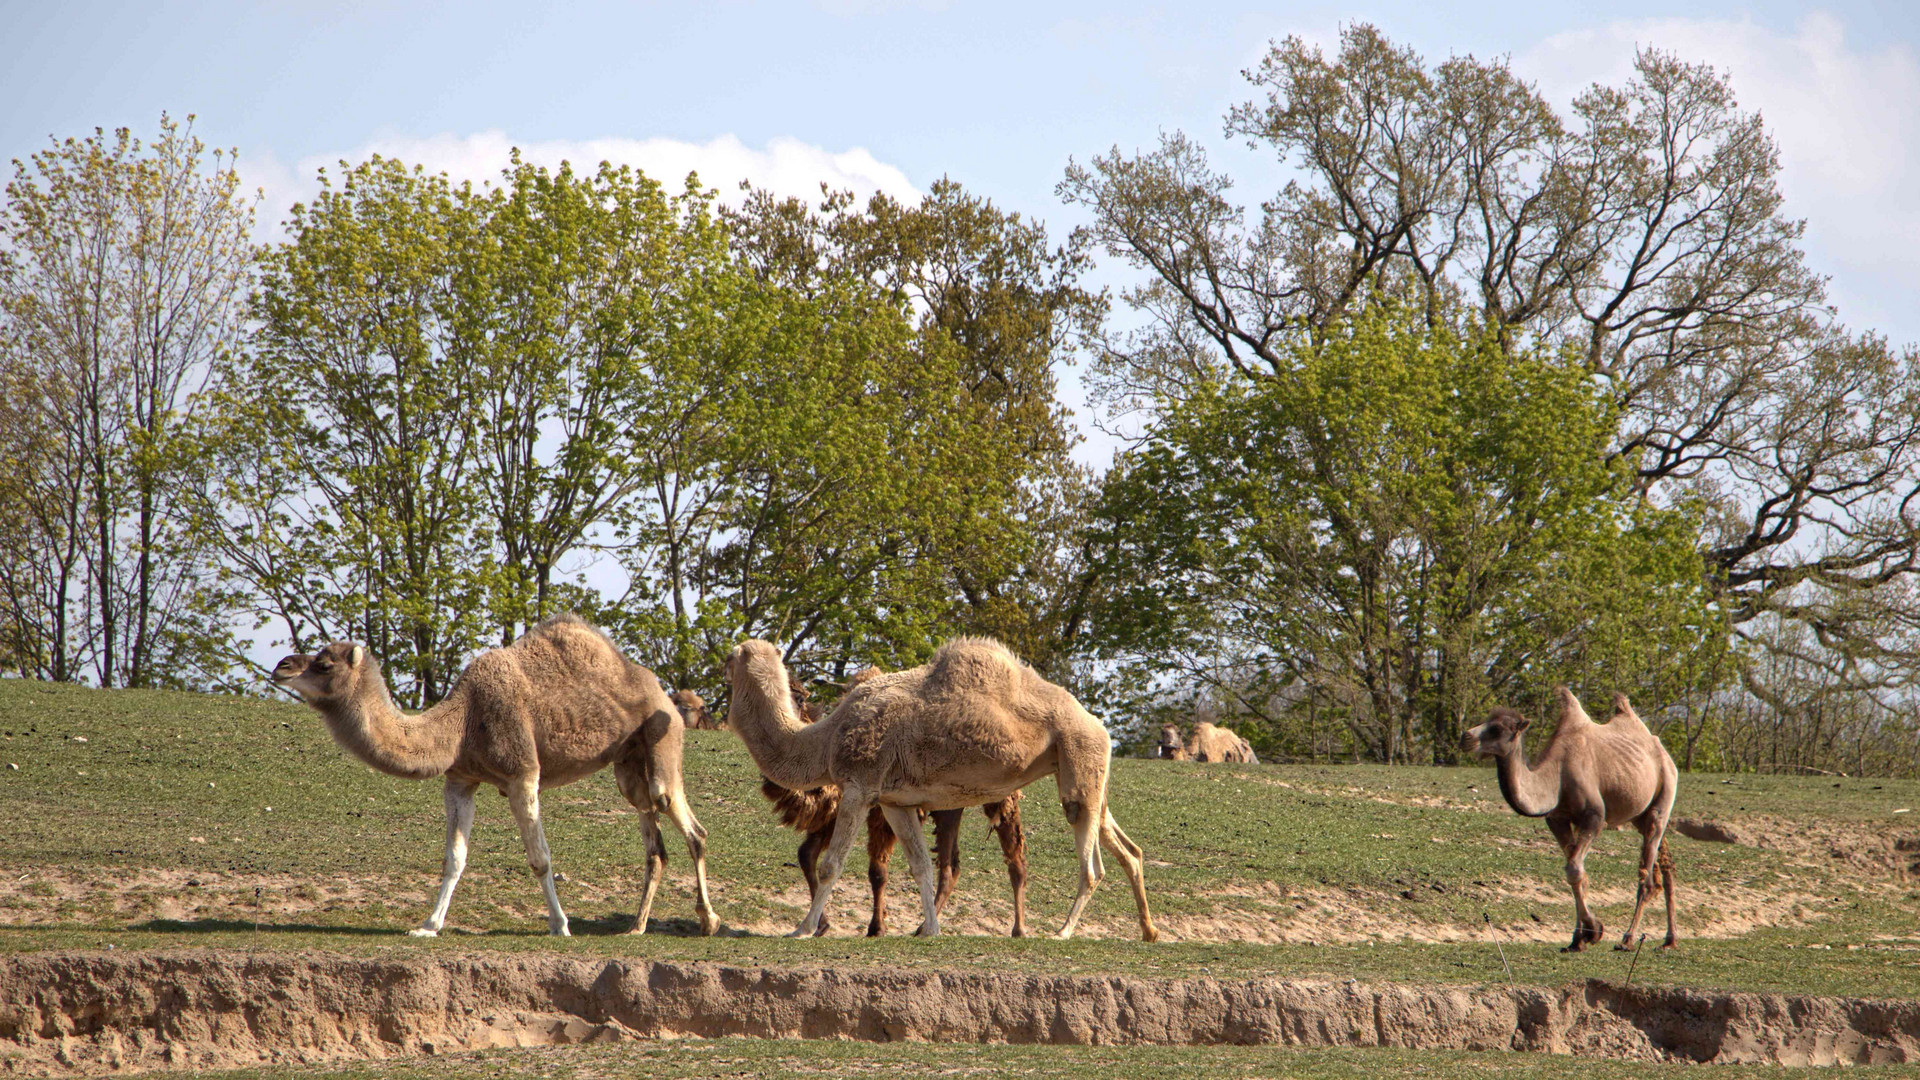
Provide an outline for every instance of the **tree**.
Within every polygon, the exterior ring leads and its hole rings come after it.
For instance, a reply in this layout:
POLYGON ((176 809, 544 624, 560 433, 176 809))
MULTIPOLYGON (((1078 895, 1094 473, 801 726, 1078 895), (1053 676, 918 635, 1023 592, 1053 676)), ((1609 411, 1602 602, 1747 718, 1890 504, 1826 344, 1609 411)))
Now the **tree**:
POLYGON ((16 165, 1 230, 0 307, 9 384, 17 393, 7 426, 37 443, 32 452, 9 458, 8 494, 39 499, 12 517, 34 540, 8 557, 10 623, 26 630, 21 668, 55 678, 77 677, 86 665, 99 685, 154 685, 202 678, 226 661, 223 598, 184 533, 176 493, 178 431, 216 360, 235 338, 250 277, 252 202, 242 196, 232 157, 215 152, 209 169, 204 145, 190 129, 162 114, 159 139, 145 146, 126 129, 67 140, 16 165))
POLYGON ((222 466, 201 475, 200 525, 256 599, 256 610, 283 618, 292 641, 352 637, 388 661, 402 699, 426 703, 441 697, 481 638, 493 579, 489 524, 481 514, 475 443, 482 360, 471 276, 484 220, 472 189, 377 156, 328 178, 313 203, 293 208, 286 241, 264 254, 250 346, 220 388, 221 409, 201 431, 202 459, 222 466))
POLYGON ((1545 700, 1547 687, 1562 681, 1590 689, 1684 683, 1695 653, 1725 648, 1715 633, 1693 541, 1698 531, 1684 513, 1656 510, 1633 497, 1624 471, 1596 452, 1612 430, 1612 409, 1580 365, 1551 350, 1508 351, 1495 330, 1466 338, 1401 309, 1387 307, 1277 341, 1275 374, 1199 386, 1167 408, 1146 445, 1126 456, 1103 493, 1099 532, 1119 588, 1100 622, 1108 656, 1203 689, 1257 722, 1270 746, 1286 745, 1296 709, 1330 707, 1344 717, 1356 750, 1379 761, 1453 761, 1463 727, 1496 697, 1545 700))
POLYGON ((728 217, 746 261, 765 279, 807 292, 821 282, 849 274, 878 283, 912 314, 925 351, 946 350, 964 396, 965 442, 1004 448, 993 473, 979 473, 974 494, 983 508, 937 535, 939 546, 920 552, 919 561, 944 568, 944 584, 927 583, 929 602, 950 605, 935 621, 953 630, 997 636, 1055 678, 1069 671, 1098 581, 1084 551, 1082 524, 1093 486, 1090 474, 1069 455, 1078 438, 1058 398, 1056 373, 1104 317, 1106 299, 1079 284, 1089 260, 1081 243, 1052 247, 1042 224, 1000 209, 944 177, 915 205, 878 194, 859 208, 845 194, 829 195, 817 209, 757 192, 728 217))
POLYGON ((1333 58, 1294 38, 1275 46, 1248 78, 1264 96, 1229 113, 1227 133, 1271 150, 1298 172, 1249 227, 1198 143, 1175 133, 1146 155, 1113 153, 1068 169, 1060 194, 1095 214, 1086 236, 1150 275, 1127 296, 1147 318, 1143 330, 1111 339, 1098 373, 1114 402, 1176 402, 1224 376, 1273 379, 1289 364, 1291 335, 1336 326, 1383 295, 1411 305, 1434 324, 1470 316, 1495 328, 1506 350, 1570 347, 1611 396, 1615 426, 1600 451, 1630 470, 1637 490, 1656 505, 1702 507, 1704 568, 1736 635, 1748 636, 1775 617, 1805 626, 1836 669, 1868 655, 1888 687, 1907 681, 1913 657, 1879 628, 1908 620, 1920 530, 1911 505, 1920 490, 1920 356, 1838 326, 1825 307, 1824 284, 1797 249, 1802 225, 1782 215, 1776 151, 1758 116, 1740 111, 1724 76, 1653 50, 1642 51, 1624 87, 1592 87, 1562 116, 1503 63, 1458 56, 1432 68, 1367 25, 1352 26, 1333 58))

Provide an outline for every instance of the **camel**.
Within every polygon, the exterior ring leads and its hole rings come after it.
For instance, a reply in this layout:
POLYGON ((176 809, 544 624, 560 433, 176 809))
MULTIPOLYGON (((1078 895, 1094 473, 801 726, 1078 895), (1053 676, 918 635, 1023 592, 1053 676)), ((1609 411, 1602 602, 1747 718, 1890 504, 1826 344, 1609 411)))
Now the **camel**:
POLYGON ((1192 760, 1202 762, 1243 763, 1258 763, 1258 759, 1250 744, 1234 732, 1205 721, 1195 723, 1194 733, 1183 746, 1180 741, 1178 727, 1172 723, 1163 726, 1160 741, 1156 748, 1157 756, 1172 760, 1192 760))
MULTIPOLYGON (((811 895, 818 889, 817 862, 836 825, 840 796, 840 788, 831 785, 806 791, 792 791, 763 778, 762 793, 772 803, 783 824, 805 834, 795 857, 811 895)), ((1020 791, 1003 800, 980 807, 1000 839, 1013 897, 1012 937, 1025 937, 1025 888, 1027 875, 1024 835, 1019 813, 1020 791)), ((890 860, 897 838, 878 805, 869 810, 867 821, 868 877, 873 911, 865 934, 870 937, 882 936, 885 931, 885 894, 890 860)), ((934 811, 935 833, 934 859, 940 875, 934 906, 942 912, 956 884, 959 871, 959 833, 965 809, 934 811)), ((820 709, 810 702, 811 690, 793 679, 788 689, 801 718, 810 725, 820 719, 820 709)), ((885 673, 875 666, 856 673, 841 689, 850 689, 885 673)), ((829 930, 829 919, 824 914, 815 933, 822 936, 829 930)))
POLYGON ((1593 723, 1569 689, 1559 687, 1563 716, 1537 762, 1527 764, 1521 738, 1531 721, 1509 708, 1496 708, 1485 723, 1462 734, 1462 748, 1467 754, 1495 758, 1502 797, 1518 814, 1544 818, 1566 857, 1566 876, 1575 897, 1576 924, 1570 945, 1564 951, 1580 951, 1603 938, 1604 928, 1587 906, 1584 861, 1588 849, 1603 828, 1619 829, 1630 822, 1642 835, 1636 902, 1626 933, 1615 949, 1630 950, 1656 878, 1664 891, 1668 929, 1662 949, 1676 946, 1672 864, 1664 838, 1677 790, 1678 771, 1666 748, 1638 717, 1625 694, 1615 694, 1613 715, 1607 724, 1593 723))
POLYGON ((718 729, 720 725, 713 718, 710 710, 702 696, 692 690, 679 690, 670 695, 670 699, 681 714, 687 729, 708 730, 718 729))
POLYGON ((292 655, 278 662, 274 683, 293 692, 318 711, 338 744, 379 772, 410 779, 445 778, 446 835, 442 882, 431 914, 411 935, 432 938, 443 928, 454 891, 465 867, 476 789, 485 782, 508 797, 533 872, 544 890, 550 933, 569 937, 567 920, 559 901, 540 815, 539 791, 573 782, 612 765, 620 792, 638 811, 648 857, 634 934, 643 933, 666 860, 657 817, 664 814, 684 836, 695 867, 697 911, 703 933, 711 934, 719 927, 708 894, 704 859, 705 831, 693 816, 682 778, 683 721, 652 672, 628 660, 602 632, 573 615, 559 615, 534 627, 512 645, 484 652, 468 665, 444 700, 414 717, 395 710, 378 663, 362 645, 336 641, 313 655, 292 655))
POLYGON ((923 666, 874 678, 850 691, 823 722, 802 724, 787 691, 788 679, 778 648, 754 638, 735 646, 724 667, 733 690, 729 726, 741 737, 765 778, 796 792, 836 783, 841 789, 839 813, 829 846, 820 859, 812 906, 792 936, 814 936, 860 823, 877 802, 908 856, 923 901, 922 937, 939 933, 934 870, 915 811, 962 809, 1004 799, 1045 775, 1055 775, 1066 817, 1073 828, 1080 869, 1080 887, 1059 937, 1070 938, 1103 872, 1102 845, 1119 860, 1132 885, 1144 940, 1156 939, 1145 892, 1141 851, 1120 829, 1106 803, 1111 742, 1105 727, 1064 690, 1046 681, 996 641, 961 637, 945 644, 923 666))

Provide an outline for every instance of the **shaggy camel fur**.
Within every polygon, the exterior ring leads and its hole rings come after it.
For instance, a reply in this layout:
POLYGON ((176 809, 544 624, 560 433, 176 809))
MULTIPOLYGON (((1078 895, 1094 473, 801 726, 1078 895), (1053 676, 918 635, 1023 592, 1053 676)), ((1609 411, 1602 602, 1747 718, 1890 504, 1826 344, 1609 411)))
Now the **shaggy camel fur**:
POLYGON ((1133 887, 1144 939, 1157 938, 1148 910, 1140 850, 1121 830, 1105 803, 1111 743, 1104 726, 1065 691, 1045 681, 997 642, 962 638, 943 645, 922 667, 880 676, 852 690, 822 723, 802 724, 786 690, 789 681, 778 649, 762 640, 745 641, 729 655, 725 668, 732 687, 731 727, 742 738, 764 777, 783 787, 800 791, 835 783, 842 788, 840 811, 829 848, 820 860, 812 907, 793 936, 814 935, 860 823, 876 802, 906 851, 922 896, 922 936, 938 934, 935 873, 915 812, 957 809, 1002 800, 1041 777, 1055 774, 1067 819, 1074 829, 1081 884, 1060 936, 1070 938, 1104 870, 1099 847, 1104 846, 1120 861, 1133 887))
POLYGON ((696 692, 689 690, 679 690, 670 695, 670 699, 681 714, 687 728, 699 730, 712 730, 720 728, 720 724, 715 721, 704 699, 696 692))
POLYGON ((1632 949, 1639 922, 1656 880, 1664 890, 1668 930, 1662 948, 1672 948, 1676 941, 1672 865, 1664 839, 1677 789, 1678 771, 1669 753, 1638 717, 1624 694, 1614 695, 1615 713, 1607 724, 1593 723, 1569 689, 1561 687, 1562 718, 1537 762, 1527 765, 1521 738, 1531 721, 1510 709, 1496 708, 1487 722, 1462 734, 1463 751, 1496 760, 1500 791, 1513 810, 1528 817, 1543 817, 1566 856, 1566 875, 1574 895, 1577 922, 1567 951, 1580 951, 1603 937, 1603 927, 1587 906, 1584 861, 1588 849, 1603 828, 1619 829, 1631 822, 1643 837, 1635 907, 1627 930, 1617 949, 1632 949))
POLYGON ((1196 723, 1193 734, 1182 746, 1177 725, 1169 724, 1163 726, 1156 754, 1165 759, 1229 763, 1258 763, 1257 756, 1248 742, 1230 730, 1203 721, 1196 723))
POLYGON ((621 793, 637 810, 648 855, 635 933, 645 933, 653 899, 667 862, 657 817, 664 813, 684 835, 695 868, 697 909, 703 932, 712 934, 718 925, 709 900, 704 857, 705 832, 693 815, 682 779, 683 721, 652 672, 628 660, 603 633, 576 617, 563 614, 539 624, 512 645, 482 653, 466 668, 443 701, 416 716, 401 715, 391 701, 379 664, 361 645, 337 641, 314 655, 288 656, 275 668, 274 681, 317 709, 339 745, 378 771, 410 779, 445 778, 446 839, 441 887, 434 908, 414 936, 435 936, 444 925, 453 893, 465 866, 477 786, 489 783, 508 797, 531 867, 546 896, 551 933, 568 936, 568 924, 558 898, 540 814, 539 792, 584 778, 611 764, 621 793))
MULTIPOLYGON (((805 834, 795 857, 811 895, 818 889, 817 861, 836 824, 841 792, 835 784, 798 793, 763 779, 762 794, 772 803, 783 824, 805 834)), ((980 807, 1000 839, 1013 897, 1012 937, 1025 937, 1025 890, 1027 874, 1024 837, 1019 808, 1022 793, 1016 792, 1003 801, 980 807)), ((897 838, 877 804, 867 813, 868 869, 872 911, 866 934, 881 937, 885 931, 885 894, 890 860, 897 838)), ((941 912, 956 885, 959 871, 959 834, 965 809, 934 811, 935 833, 934 859, 940 874, 935 907, 941 912)), ((803 719, 810 724, 819 720, 819 709, 808 702, 812 692, 797 680, 790 682, 790 695, 803 719)), ((842 689, 850 689, 885 673, 871 666, 853 675, 842 689)), ((824 936, 830 925, 824 913, 815 934, 824 936)))

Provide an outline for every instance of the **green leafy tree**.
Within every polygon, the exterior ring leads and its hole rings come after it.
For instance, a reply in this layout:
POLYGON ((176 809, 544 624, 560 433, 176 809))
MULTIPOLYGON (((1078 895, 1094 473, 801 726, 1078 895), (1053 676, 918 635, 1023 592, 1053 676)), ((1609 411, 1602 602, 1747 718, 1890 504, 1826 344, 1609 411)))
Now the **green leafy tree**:
POLYGON ((1920 524, 1912 509, 1920 483, 1920 356, 1834 323, 1823 287, 1798 248, 1803 225, 1783 214, 1776 149, 1759 116, 1740 110, 1725 76, 1654 50, 1642 51, 1623 85, 1592 87, 1562 113, 1500 61, 1456 56, 1434 66, 1365 25, 1351 26, 1332 55, 1294 38, 1275 45, 1248 77, 1259 96, 1228 113, 1226 133, 1273 153, 1297 174, 1249 221, 1199 143, 1177 132, 1144 154, 1111 153, 1068 169, 1060 194, 1094 214, 1085 236, 1148 275, 1126 297, 1144 318, 1137 329, 1110 338, 1095 373, 1109 399, 1157 408, 1232 377, 1259 380, 1284 377, 1296 332, 1325 333, 1386 296, 1437 324, 1466 318, 1493 327, 1504 349, 1568 348, 1609 395, 1613 427, 1597 450, 1629 471, 1634 487, 1654 504, 1697 511, 1703 567, 1731 633, 1762 652, 1778 619, 1806 628, 1835 675, 1873 673, 1889 691, 1910 682, 1915 655, 1889 627, 1912 623, 1920 524))
POLYGON ((0 466, 0 500, 29 500, 6 515, 13 542, 0 564, 13 668, 57 680, 89 675, 101 686, 198 685, 223 669, 232 653, 224 591, 184 529, 185 515, 179 504, 180 433, 215 362, 236 337, 251 270, 252 201, 242 195, 231 155, 209 152, 190 128, 162 114, 159 138, 145 144, 126 129, 64 141, 16 165, 0 227, 0 357, 10 401, 0 422, 17 448, 0 466))
POLYGON ((478 397, 485 387, 479 311, 467 301, 486 219, 472 189, 377 157, 328 177, 311 205, 296 206, 288 222, 288 240, 266 253, 253 313, 257 328, 222 389, 223 409, 204 434, 207 456, 233 467, 208 476, 202 522, 266 611, 280 614, 293 641, 353 637, 385 659, 407 701, 432 701, 443 695, 483 632, 495 577, 477 470, 478 397))
POLYGON ((1613 428, 1613 409, 1579 364, 1552 350, 1508 350, 1495 332, 1466 336, 1389 307, 1274 343, 1282 362, 1273 376, 1197 385, 1166 409, 1147 444, 1126 456, 1103 492, 1100 529, 1117 590, 1099 623, 1109 657, 1206 693, 1250 720, 1271 749, 1301 752, 1298 712, 1327 710, 1344 719, 1353 750, 1380 761, 1453 760, 1462 727, 1495 697, 1541 701, 1554 681, 1596 690, 1685 681, 1675 666, 1701 650, 1721 649, 1700 572, 1693 521, 1634 499, 1625 472, 1596 452, 1613 428))

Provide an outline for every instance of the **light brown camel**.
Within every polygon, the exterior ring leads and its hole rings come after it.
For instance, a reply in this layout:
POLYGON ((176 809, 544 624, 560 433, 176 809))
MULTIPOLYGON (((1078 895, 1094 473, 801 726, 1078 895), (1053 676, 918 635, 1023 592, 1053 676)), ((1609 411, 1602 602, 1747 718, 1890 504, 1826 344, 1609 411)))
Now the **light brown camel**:
POLYGON ((1614 695, 1615 713, 1607 724, 1593 723, 1569 689, 1560 687, 1562 717, 1538 760, 1530 766, 1525 760, 1522 736, 1531 721, 1509 708, 1495 708, 1487 722, 1462 734, 1462 749, 1469 754, 1495 758, 1501 794, 1516 813, 1544 818, 1566 856, 1566 874, 1576 902, 1576 925, 1568 951, 1580 951, 1603 937, 1603 927, 1587 906, 1584 856, 1602 829, 1617 829, 1631 823, 1643 836, 1635 908, 1619 949, 1631 949, 1642 914, 1656 880, 1664 890, 1668 930, 1662 948, 1672 948, 1676 941, 1672 865, 1664 839, 1677 789, 1678 771, 1668 751, 1637 716, 1624 693, 1614 695))
POLYGON ((997 642, 962 637, 944 645, 921 667, 877 677, 851 691, 822 723, 802 724, 787 692, 788 678, 778 650, 764 641, 748 640, 735 648, 725 664, 732 691, 729 725, 743 740, 765 778, 797 792, 836 783, 842 788, 840 811, 830 845, 820 860, 812 906, 793 936, 814 935, 860 823, 877 802, 907 854, 923 900, 922 936, 938 934, 935 874, 916 812, 958 809, 1004 799, 1041 777, 1055 775, 1067 819, 1074 829, 1081 884, 1060 936, 1070 938, 1103 872, 1102 845, 1120 861, 1133 888, 1144 939, 1157 938, 1148 910, 1140 850, 1122 831, 1107 807, 1107 776, 1112 743, 1103 725, 1062 689, 1044 680, 997 642))
POLYGON ((1180 741, 1178 727, 1173 724, 1163 725, 1157 756, 1173 760, 1192 760, 1200 762, 1233 763, 1258 763, 1257 756, 1248 742, 1229 729, 1219 727, 1209 722, 1196 722, 1193 733, 1183 746, 1180 741))
MULTIPOLYGON (((801 792, 789 790, 763 778, 762 790, 785 826, 805 834, 795 857, 811 896, 818 889, 817 862, 836 825, 841 791, 836 784, 801 792)), ((1003 800, 980 807, 1000 840, 1013 896, 1012 937, 1025 937, 1025 899, 1027 870, 1023 829, 1020 817, 1020 791, 1003 800)), ((882 936, 885 931, 885 892, 888 879, 888 866, 897 838, 877 804, 867 812, 868 872, 872 910, 866 936, 882 936)), ((965 809, 934 811, 935 835, 934 859, 940 875, 935 901, 936 910, 943 912, 959 876, 959 835, 965 809)), ((803 721, 811 724, 820 718, 820 710, 810 702, 811 690, 795 679, 788 688, 803 721)), ((886 672, 870 666, 851 677, 841 689, 849 690, 886 672)), ((830 925, 824 913, 815 934, 824 936, 830 925)))
POLYGON ((667 857, 656 818, 663 813, 683 833, 695 867, 697 911, 703 933, 712 934, 718 925, 709 900, 704 857, 705 832, 693 815, 682 779, 683 721, 652 672, 628 660, 603 633, 573 615, 559 615, 536 626, 510 646, 481 653, 463 672, 445 699, 417 716, 402 715, 391 701, 379 664, 361 645, 336 641, 314 655, 288 656, 275 668, 274 681, 316 708, 338 744, 378 771, 410 779, 445 778, 446 839, 441 887, 433 910, 413 936, 435 936, 444 925, 455 887, 465 867, 476 789, 485 782, 508 797, 532 869, 545 891, 550 932, 564 937, 570 932, 555 889, 551 860, 540 817, 539 792, 584 778, 611 764, 622 795, 637 809, 648 858, 634 933, 643 933, 667 857))
POLYGON ((699 730, 711 730, 718 729, 720 725, 715 721, 708 706, 702 696, 692 690, 677 690, 669 698, 681 714, 687 728, 699 730))

